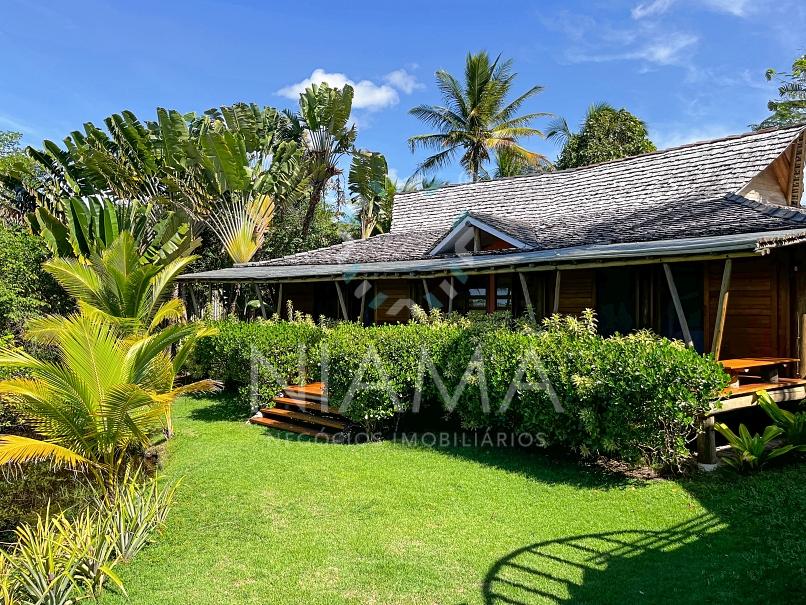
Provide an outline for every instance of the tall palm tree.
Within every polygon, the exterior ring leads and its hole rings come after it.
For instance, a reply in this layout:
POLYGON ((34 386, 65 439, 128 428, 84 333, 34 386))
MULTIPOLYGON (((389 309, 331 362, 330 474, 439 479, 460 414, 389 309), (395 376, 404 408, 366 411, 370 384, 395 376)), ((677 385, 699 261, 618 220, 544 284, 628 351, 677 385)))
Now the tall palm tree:
POLYGON ((436 133, 414 136, 408 140, 412 153, 419 147, 437 151, 417 166, 416 174, 424 174, 438 170, 448 165, 462 152, 459 162, 474 181, 489 176, 483 165, 490 159, 490 150, 508 148, 534 166, 549 162, 544 156, 528 151, 519 144, 520 140, 534 136, 544 137, 542 132, 529 126, 536 118, 553 115, 546 113, 535 113, 519 116, 518 112, 526 100, 542 92, 543 87, 536 85, 510 103, 508 99, 517 73, 512 72, 513 60, 500 61, 500 56, 491 62, 486 51, 467 55, 463 84, 444 69, 436 72, 437 85, 443 98, 444 106, 421 105, 410 110, 410 114, 436 129, 436 133))
POLYGON ((286 132, 287 137, 292 140, 301 140, 303 148, 303 159, 307 172, 310 176, 310 193, 302 226, 301 239, 306 239, 318 205, 323 201, 328 181, 342 173, 338 166, 340 160, 343 156, 354 152, 354 144, 357 134, 355 125, 348 125, 352 107, 354 89, 346 84, 343 89, 333 88, 323 83, 313 85, 302 93, 299 101, 300 109, 299 113, 285 113, 289 120, 286 132))
POLYGON ((0 464, 33 462, 43 460, 72 467, 86 467, 105 486, 114 483, 127 466, 133 447, 147 447, 150 443, 150 435, 169 414, 174 399, 189 393, 215 390, 219 386, 215 381, 205 380, 178 388, 174 386, 175 376, 198 337, 211 333, 195 325, 175 324, 155 334, 125 337, 117 324, 86 314, 77 314, 69 317, 46 317, 31 324, 27 337, 52 346, 57 357, 54 361, 39 360, 22 350, 5 347, 0 350, 0 366, 22 370, 28 375, 0 382, 0 391, 12 409, 40 435, 40 439, 11 435, 0 435, 0 464), (177 354, 172 359, 167 351, 173 344, 180 344, 177 354))

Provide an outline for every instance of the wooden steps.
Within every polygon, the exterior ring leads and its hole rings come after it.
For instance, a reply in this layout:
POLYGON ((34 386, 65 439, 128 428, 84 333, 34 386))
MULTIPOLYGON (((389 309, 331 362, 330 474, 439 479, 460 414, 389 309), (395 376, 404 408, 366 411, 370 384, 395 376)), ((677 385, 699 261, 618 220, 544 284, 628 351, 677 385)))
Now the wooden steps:
POLYGON ((328 433, 299 425, 285 422, 278 420, 262 417, 254 417, 249 420, 254 424, 256 424, 290 432, 307 435, 314 438, 325 439, 329 441, 333 440, 333 435, 328 433))
POLYGON ((348 424, 342 421, 332 419, 321 416, 279 408, 264 408, 260 410, 263 415, 269 417, 274 416, 278 416, 329 427, 341 430, 348 424))
POLYGON ((267 407, 260 409, 259 414, 250 419, 252 423, 271 428, 331 441, 341 431, 350 426, 350 421, 342 417, 338 409, 330 407, 322 383, 313 383, 303 386, 289 386, 283 390, 283 394, 273 399, 274 407, 267 407))

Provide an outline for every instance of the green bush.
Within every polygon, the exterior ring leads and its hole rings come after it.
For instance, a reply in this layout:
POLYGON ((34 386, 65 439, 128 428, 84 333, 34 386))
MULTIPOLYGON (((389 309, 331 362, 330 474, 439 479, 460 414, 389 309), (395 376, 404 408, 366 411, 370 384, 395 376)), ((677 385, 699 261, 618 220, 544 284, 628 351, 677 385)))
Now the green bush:
MULTIPOLYGON (((718 364, 677 342, 643 332, 605 338, 597 335, 592 311, 585 318, 553 317, 539 327, 510 321, 507 317, 487 317, 477 320, 433 314, 429 316, 415 309, 412 323, 364 328, 355 324, 315 325, 312 321, 218 322, 219 334, 196 348, 193 371, 242 387, 249 385, 250 354, 253 344, 290 384, 298 379, 299 345, 306 345, 306 379, 321 379, 320 359, 326 355, 328 387, 332 406, 345 406, 344 414, 371 432, 381 430, 396 413, 410 411, 413 406, 441 409, 447 417, 456 417, 469 429, 498 429, 541 436, 541 441, 574 450, 584 455, 601 454, 660 465, 677 465, 688 453, 687 445, 696 435, 696 420, 717 398, 729 380, 718 364), (520 389, 511 386, 517 376, 520 389), (456 388, 465 381, 460 395, 456 388)), ((261 376, 262 388, 276 392, 276 384, 264 385, 269 376, 261 376)))
POLYGON ((253 352, 270 362, 277 371, 279 376, 273 376, 264 364, 256 364, 259 380, 258 397, 264 402, 276 395, 280 388, 277 383, 284 380, 288 385, 300 382, 300 346, 304 345, 306 353, 302 358, 307 368, 302 378, 305 383, 313 378, 308 358, 316 349, 324 333, 322 327, 317 325, 309 318, 301 318, 295 321, 282 321, 275 317, 268 321, 243 322, 230 318, 209 323, 220 331, 217 336, 200 339, 185 366, 194 377, 214 377, 225 384, 229 389, 245 391, 249 388, 252 368, 253 352))

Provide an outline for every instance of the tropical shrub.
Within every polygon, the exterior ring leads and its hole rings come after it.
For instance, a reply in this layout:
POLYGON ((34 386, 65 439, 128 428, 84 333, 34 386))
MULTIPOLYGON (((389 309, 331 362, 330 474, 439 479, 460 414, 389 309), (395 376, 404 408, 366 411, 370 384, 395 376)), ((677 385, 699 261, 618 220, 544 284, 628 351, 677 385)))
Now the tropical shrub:
POLYGON ((279 392, 283 385, 308 382, 315 377, 311 372, 316 370, 312 365, 311 361, 318 366, 315 351, 324 334, 324 329, 309 318, 300 317, 297 313, 297 319, 290 321, 281 321, 278 316, 266 321, 242 322, 232 317, 208 323, 211 329, 217 331, 216 336, 199 340, 185 367, 195 378, 213 377, 230 388, 248 394, 251 381, 251 374, 253 367, 258 379, 257 391, 251 394, 264 404, 279 392), (271 367, 260 363, 260 359, 269 360, 271 367))
MULTIPOLYGON (((209 376, 239 386, 249 385, 249 358, 253 344, 287 382, 299 380, 300 345, 305 345, 305 378, 322 378, 321 358, 327 358, 327 380, 331 406, 342 406, 344 415, 374 432, 385 426, 396 413, 424 407, 439 409, 471 429, 496 429, 539 435, 547 443, 573 449, 585 455, 597 453, 661 465, 675 465, 688 455, 687 444, 696 436, 696 419, 716 400, 729 379, 717 364, 676 342, 645 332, 607 338, 598 337, 592 313, 580 320, 569 317, 548 318, 540 328, 499 318, 446 318, 437 313, 427 316, 415 309, 410 324, 364 328, 350 323, 318 326, 312 323, 275 321, 244 324, 233 320, 218 322, 219 335, 206 340, 194 351, 192 368, 198 377, 209 376)), ((271 396, 280 388, 268 372, 259 376, 260 385, 271 396)))
POLYGON ((766 390, 758 391, 758 402, 760 406, 773 421, 775 425, 781 429, 788 442, 796 449, 800 451, 806 451, 806 412, 801 412, 793 413, 786 410, 782 410, 770 396, 766 390))
POLYGON ((164 524, 178 484, 162 484, 158 478, 144 479, 137 472, 126 476, 112 491, 97 492, 92 504, 71 517, 62 512, 52 512, 49 508, 32 523, 22 523, 14 532, 14 541, 8 550, 0 549, 0 596, 3 603, 45 603, 55 605, 66 605, 88 598, 97 600, 106 581, 110 580, 125 592, 122 582, 113 569, 119 563, 129 561, 146 543, 155 530, 164 524))
POLYGON ((762 435, 758 434, 751 436, 747 427, 741 423, 739 427, 739 435, 736 435, 725 423, 715 423, 714 428, 724 437, 736 452, 738 456, 724 458, 725 462, 739 470, 758 470, 770 460, 787 453, 794 448, 791 444, 774 449, 770 449, 766 447, 771 441, 782 434, 783 430, 775 426, 768 426, 762 435))
POLYGON ((29 375, 0 382, 0 393, 6 396, 8 404, 42 439, 13 435, 0 435, 0 464, 34 462, 48 459, 58 464, 87 468, 101 483, 113 485, 128 465, 132 451, 150 445, 150 433, 166 421, 165 429, 170 429, 170 408, 176 398, 189 393, 215 390, 218 384, 208 379, 177 388, 174 384, 176 374, 197 339, 211 331, 201 326, 176 323, 155 334, 124 337, 116 323, 109 323, 95 316, 78 314, 68 317, 47 317, 32 322, 28 334, 29 338, 52 345, 56 353, 56 361, 41 361, 22 350, 7 347, 0 349, 0 366, 26 371, 29 375), (172 345, 180 345, 173 358, 168 351, 172 345))

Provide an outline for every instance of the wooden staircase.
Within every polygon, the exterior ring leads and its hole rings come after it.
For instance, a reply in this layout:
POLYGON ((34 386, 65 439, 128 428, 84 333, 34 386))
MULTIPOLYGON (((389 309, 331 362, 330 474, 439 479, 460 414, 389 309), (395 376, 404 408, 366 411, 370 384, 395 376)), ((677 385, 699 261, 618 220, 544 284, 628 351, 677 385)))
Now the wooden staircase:
POLYGON ((323 383, 319 382, 301 386, 290 386, 284 389, 282 395, 273 399, 274 407, 261 408, 258 414, 250 419, 251 423, 325 440, 332 441, 339 432, 349 426, 350 422, 341 416, 339 409, 330 407, 323 393, 323 383))

